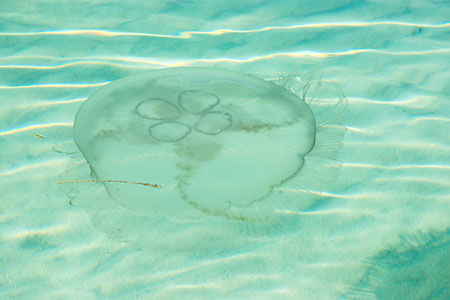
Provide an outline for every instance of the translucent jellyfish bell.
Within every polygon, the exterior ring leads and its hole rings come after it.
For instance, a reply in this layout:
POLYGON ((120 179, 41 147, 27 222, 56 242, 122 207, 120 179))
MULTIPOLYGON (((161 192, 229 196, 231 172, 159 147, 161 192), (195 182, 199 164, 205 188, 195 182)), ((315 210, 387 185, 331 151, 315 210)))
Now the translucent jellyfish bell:
POLYGON ((263 219, 272 216, 280 205, 277 188, 293 179, 301 170, 304 164, 304 157, 314 148, 316 133, 316 122, 310 107, 293 93, 279 86, 255 77, 229 71, 205 68, 174 68, 147 72, 118 80, 100 89, 85 101, 76 115, 74 127, 74 141, 90 165, 93 177, 99 180, 117 180, 158 184, 161 188, 115 182, 104 182, 105 188, 114 201, 122 207, 143 215, 163 215, 170 218, 197 219, 203 216, 222 216, 230 219, 247 220, 263 219))

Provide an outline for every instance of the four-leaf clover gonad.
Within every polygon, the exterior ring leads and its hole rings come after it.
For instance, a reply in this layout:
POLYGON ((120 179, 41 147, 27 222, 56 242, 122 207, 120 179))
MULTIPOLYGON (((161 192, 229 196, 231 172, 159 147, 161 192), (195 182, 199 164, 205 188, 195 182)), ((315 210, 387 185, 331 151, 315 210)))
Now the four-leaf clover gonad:
POLYGON ((177 100, 177 106, 169 101, 161 98, 150 98, 139 103, 136 107, 137 114, 143 118, 158 121, 149 127, 149 134, 155 139, 161 142, 176 142, 180 141, 189 135, 194 130, 201 133, 209 135, 217 135, 231 127, 233 123, 231 114, 224 111, 215 111, 212 109, 220 103, 220 99, 217 95, 197 90, 187 90, 180 93, 177 100))

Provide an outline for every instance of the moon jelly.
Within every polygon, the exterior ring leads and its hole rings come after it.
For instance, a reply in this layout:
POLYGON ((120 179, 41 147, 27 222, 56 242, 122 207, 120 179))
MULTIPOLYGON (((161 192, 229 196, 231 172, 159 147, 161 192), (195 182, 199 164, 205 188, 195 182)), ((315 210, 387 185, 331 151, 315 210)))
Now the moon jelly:
POLYGON ((272 83, 250 76, 228 71, 203 68, 174 68, 148 72, 118 80, 97 91, 82 105, 75 118, 74 139, 98 179, 157 183, 161 189, 110 182, 104 184, 109 194, 118 204, 137 212, 147 214, 163 214, 170 217, 195 218, 205 214, 237 219, 245 219, 258 217, 249 211, 267 200, 274 189, 300 171, 304 162, 304 156, 310 152, 315 143, 316 123, 311 109, 294 94, 272 83))
POLYGON ((97 190, 86 193, 75 202, 80 203, 92 213, 94 224, 113 235, 119 234, 126 240, 134 240, 146 245, 164 244, 172 249, 223 249, 229 246, 247 244, 250 236, 256 241, 259 233, 277 232, 282 227, 284 231, 295 222, 285 222, 289 218, 296 218, 313 205, 320 194, 336 176, 339 165, 335 159, 341 144, 344 129, 338 126, 342 100, 315 100, 307 105, 305 93, 313 93, 323 99, 330 95, 324 95, 323 83, 315 85, 313 81, 304 81, 302 86, 298 78, 284 77, 277 84, 255 77, 230 71, 207 68, 174 68, 151 71, 120 79, 98 90, 83 103, 75 117, 74 141, 88 162, 93 179, 99 182, 97 190), (250 235, 243 234, 251 223, 250 235), (129 183, 149 183, 153 186, 129 183), (105 188, 110 197, 104 197, 105 188))

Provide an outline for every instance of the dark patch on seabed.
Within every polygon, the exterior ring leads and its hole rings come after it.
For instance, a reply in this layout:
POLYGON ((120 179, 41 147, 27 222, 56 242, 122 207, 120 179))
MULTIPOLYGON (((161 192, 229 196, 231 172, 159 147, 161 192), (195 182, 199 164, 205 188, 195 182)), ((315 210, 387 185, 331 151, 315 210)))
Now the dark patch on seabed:
POLYGON ((449 229, 443 232, 435 232, 423 233, 415 235, 401 236, 399 243, 387 249, 381 251, 369 260, 369 265, 364 275, 358 283, 349 289, 340 299, 394 299, 399 300, 403 299, 407 300, 420 299, 450 299, 449 269, 450 255, 449 229))
POLYGON ((43 251, 54 248, 55 247, 49 244, 47 239, 43 236, 38 234, 34 234, 23 238, 19 244, 19 247, 24 250, 28 250, 43 251))

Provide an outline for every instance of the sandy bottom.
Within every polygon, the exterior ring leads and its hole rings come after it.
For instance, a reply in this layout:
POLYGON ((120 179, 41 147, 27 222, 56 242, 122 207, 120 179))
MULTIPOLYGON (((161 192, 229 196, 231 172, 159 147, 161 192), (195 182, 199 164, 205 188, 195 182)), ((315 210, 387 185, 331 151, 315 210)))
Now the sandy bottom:
MULTIPOLYGON (((447 271, 450 252, 448 248, 450 160, 449 119, 448 23, 443 23, 450 12, 443 2, 431 1, 407 7, 393 6, 391 2, 353 6, 323 2, 317 7, 295 4, 288 9, 278 1, 253 1, 245 6, 234 1, 207 6, 188 2, 181 4, 147 4, 139 7, 131 1, 121 6, 98 3, 89 7, 76 4, 53 6, 44 1, 34 1, 18 8, 11 2, 1 11, 0 56, 0 223, 0 298, 87 299, 149 297, 165 299, 193 298, 324 299, 348 298, 361 299, 444 299, 449 297, 447 271), (143 218, 111 220, 109 209, 96 211, 96 217, 82 205, 82 198, 89 193, 104 209, 107 198, 100 184, 56 185, 55 181, 63 179, 89 179, 89 169, 72 140, 73 118, 83 101, 95 90, 111 81, 146 70, 176 66, 199 66, 225 68, 270 79, 289 74, 333 84, 345 94, 348 103, 343 125, 347 128, 339 157, 341 167, 334 184, 321 191, 315 204, 304 211, 299 211, 284 225, 254 227, 247 223, 236 224, 213 220, 191 227, 203 240, 190 242, 166 223, 143 218), (139 243, 139 228, 151 228, 169 241, 158 247, 147 239, 139 243), (305 24, 329 24, 325 26, 295 26, 305 24)), ((324 96, 332 98, 339 95, 331 93, 324 96)))

